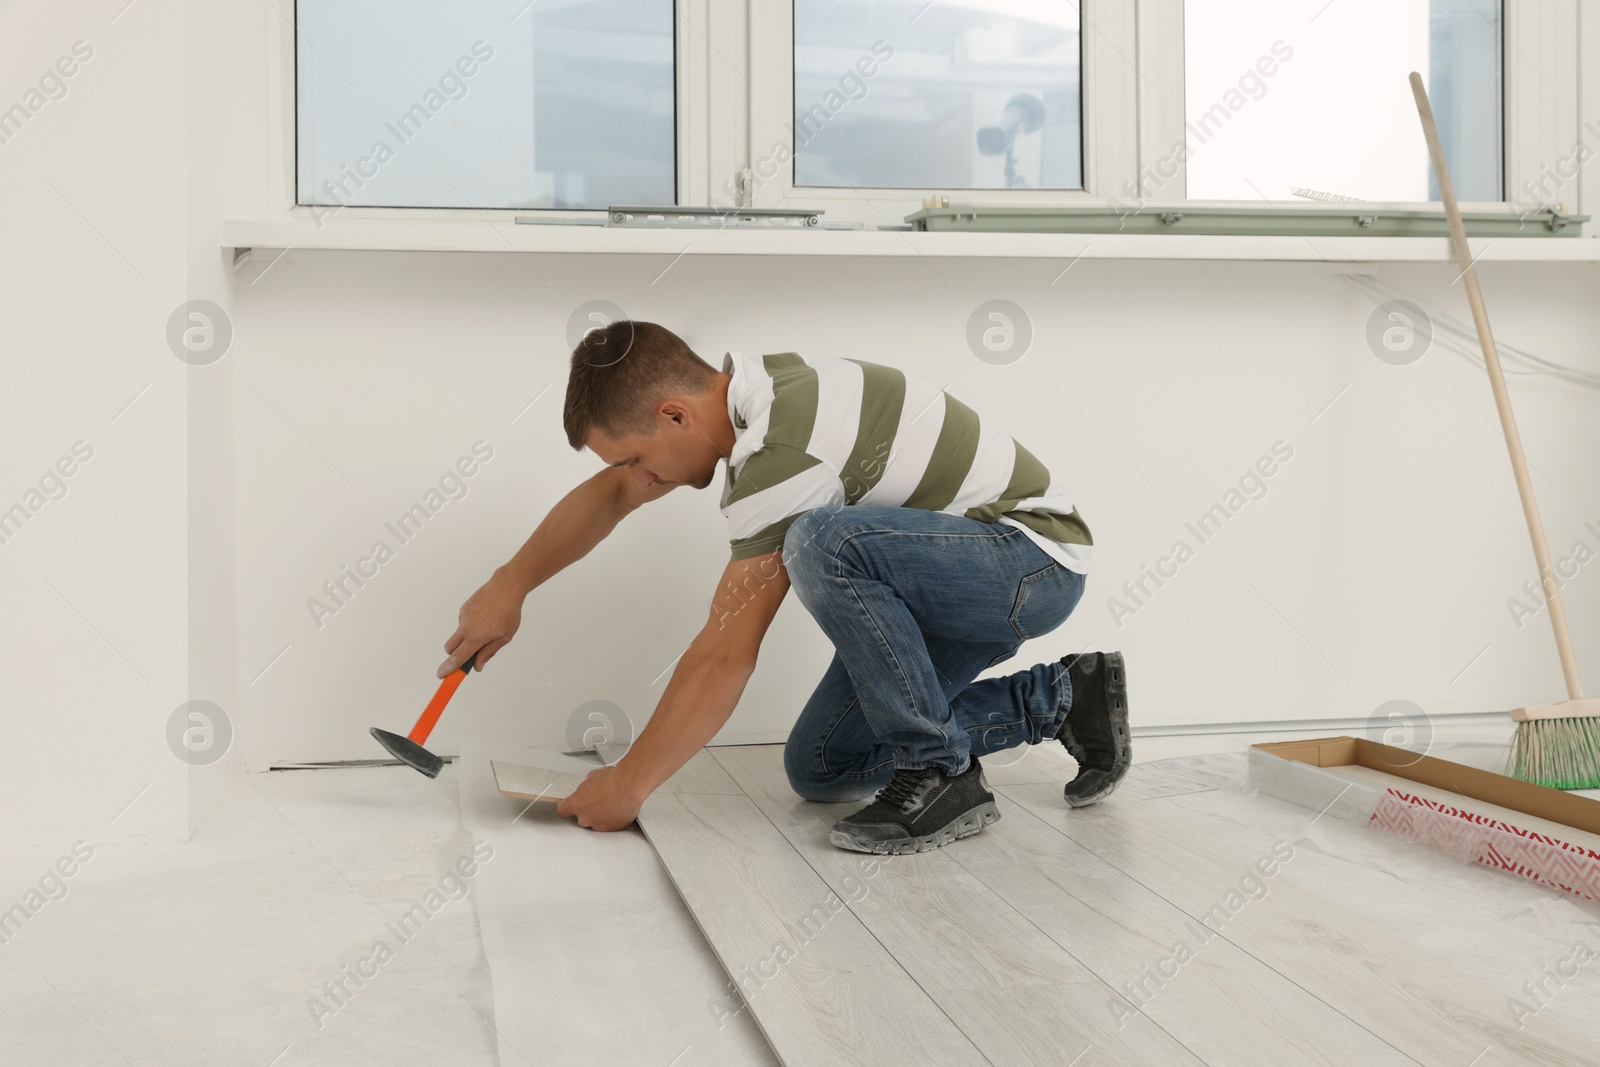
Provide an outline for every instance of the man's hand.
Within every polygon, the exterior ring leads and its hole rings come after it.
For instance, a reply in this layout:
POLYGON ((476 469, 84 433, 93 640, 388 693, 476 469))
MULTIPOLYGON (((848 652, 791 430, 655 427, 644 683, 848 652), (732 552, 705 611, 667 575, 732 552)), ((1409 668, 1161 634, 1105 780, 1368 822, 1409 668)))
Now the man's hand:
POLYGON ((618 775, 616 766, 606 766, 591 771, 575 791, 557 804, 556 812, 561 817, 576 816, 579 825, 600 831, 615 831, 624 829, 633 824, 643 803, 618 775))
POLYGON ((439 667, 436 676, 441 679, 457 669, 469 657, 477 653, 475 668, 481 672, 492 657, 509 642, 520 626, 522 606, 527 593, 503 570, 497 570, 490 580, 472 594, 459 611, 457 628, 443 646, 450 656, 439 667))

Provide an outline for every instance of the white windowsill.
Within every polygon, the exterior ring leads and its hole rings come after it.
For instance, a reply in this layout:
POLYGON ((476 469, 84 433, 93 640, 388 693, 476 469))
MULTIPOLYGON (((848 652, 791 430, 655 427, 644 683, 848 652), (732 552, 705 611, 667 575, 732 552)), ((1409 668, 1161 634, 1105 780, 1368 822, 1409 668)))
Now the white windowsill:
MULTIPOLYGON (((1106 259, 1374 262, 1454 262, 1447 237, 1341 237, 1024 233, 960 233, 862 230, 782 231, 647 229, 562 225, 516 225, 508 212, 503 219, 467 216, 445 219, 326 217, 319 226, 309 219, 223 222, 222 245, 230 248, 529 253, 629 254, 798 255, 1106 259)), ((1477 261, 1600 261, 1600 240, 1585 237, 1471 238, 1477 261)))

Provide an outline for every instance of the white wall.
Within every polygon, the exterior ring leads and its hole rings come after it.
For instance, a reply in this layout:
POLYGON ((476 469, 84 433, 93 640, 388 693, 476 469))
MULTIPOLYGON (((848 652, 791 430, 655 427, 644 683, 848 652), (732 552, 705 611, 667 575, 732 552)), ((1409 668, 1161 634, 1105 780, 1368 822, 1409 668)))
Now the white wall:
MULTIPOLYGON (((221 221, 243 209, 240 184, 229 179, 234 169, 249 164, 259 151, 255 124, 239 122, 263 97, 258 79, 237 78, 239 69, 262 69, 257 26, 231 5, 191 3, 185 4, 186 225, 189 299, 207 300, 229 314, 232 309, 232 250, 220 247, 221 221)), ((229 731, 238 731, 232 709, 238 709, 237 551, 235 529, 237 507, 234 392, 237 382, 234 361, 225 354, 220 360, 187 369, 189 554, 189 695, 213 702, 227 718, 229 731)), ((188 767, 187 829, 192 833, 236 777, 242 747, 217 738, 204 760, 220 749, 220 757, 188 767)))
POLYGON ((166 348, 166 320, 187 290, 184 8, 177 3, 146 0, 116 18, 121 4, 10 5, 0 12, 0 108, 17 103, 80 40, 92 54, 0 149, 0 202, 5 205, 0 277, 5 389, 0 426, 0 508, 23 501, 46 471, 80 439, 94 453, 66 480, 67 494, 40 507, 0 550, 0 603, 5 604, 0 662, 6 685, 5 773, 0 775, 2 835, 42 831, 66 836, 87 828, 182 835, 187 827, 188 769, 166 746, 167 717, 189 697, 188 368, 166 348))
POLYGON ((240 746, 228 746, 214 763, 190 764, 173 750, 168 737, 172 714, 192 699, 212 700, 237 729, 232 362, 197 368, 177 357, 168 340, 169 317, 180 304, 198 297, 229 308, 231 254, 220 247, 220 220, 241 210, 226 174, 249 159, 233 146, 258 140, 259 126, 237 122, 252 88, 235 76, 260 29, 247 10, 165 0, 87 5, 12 5, 0 10, 0 108, 23 103, 27 122, 0 145, 0 202, 6 204, 0 297, 4 336, 5 415, 0 421, 0 508, 21 502, 30 514, 21 530, 0 546, 0 589, 4 589, 8 773, 0 777, 1 837, 89 832, 188 836, 238 773, 240 746), (58 500, 27 496, 47 469, 80 441, 92 457, 75 468, 58 500), (65 55, 72 73, 41 88, 40 79, 65 55))
MULTIPOLYGON (((1547 621, 1515 628, 1505 602, 1535 570, 1485 372, 1439 347, 1410 367, 1381 363, 1366 345, 1365 324, 1376 303, 1325 264, 1162 264, 1084 261, 1052 286, 1062 264, 1038 261, 817 260, 686 256, 657 281, 666 258, 292 252, 238 295, 241 671, 247 680, 289 644, 291 650, 243 694, 247 762, 372 755, 367 725, 407 726, 426 700, 460 601, 511 554, 555 501, 599 464, 567 449, 559 424, 567 316, 588 299, 612 299, 634 317, 666 323, 714 364, 729 347, 752 353, 795 350, 880 360, 926 378, 995 418, 1072 484, 1099 546, 1084 601, 1059 633, 1024 646, 1015 668, 1089 645, 1126 650, 1141 725, 1369 715, 1387 699, 1411 699, 1430 714, 1490 711, 1564 695, 1547 621), (398 544, 383 528, 479 438, 496 450, 461 501, 450 503, 335 615, 315 626, 305 602, 380 537, 398 544), (1034 321, 1033 350, 1009 367, 975 359, 963 338, 971 309, 994 296, 1017 302, 1034 321), (1185 528, 1281 439, 1294 454, 1213 540, 1202 545, 1185 528), (1195 557, 1118 627, 1106 601, 1183 536, 1195 557)), ((717 481, 707 490, 682 489, 632 516, 608 542, 530 597, 516 644, 464 685, 434 737, 444 752, 467 730, 541 743, 562 739, 569 714, 587 699, 614 700, 641 726, 667 683, 662 671, 695 633, 726 557, 717 481)), ((1593 392, 1535 377, 1512 377, 1516 404, 1537 487, 1556 554, 1580 537, 1600 548, 1600 494, 1589 476, 1600 447, 1593 392)), ((1501 340, 1597 372, 1593 267, 1490 264, 1481 273, 1501 340)), ((753 683, 719 741, 781 739, 825 665, 831 648, 793 597, 783 607, 753 683)), ((1567 586, 1568 605, 1586 669, 1599 686, 1600 565, 1567 586)), ((1388 282, 1465 320, 1465 298, 1445 264, 1381 269, 1388 282)))

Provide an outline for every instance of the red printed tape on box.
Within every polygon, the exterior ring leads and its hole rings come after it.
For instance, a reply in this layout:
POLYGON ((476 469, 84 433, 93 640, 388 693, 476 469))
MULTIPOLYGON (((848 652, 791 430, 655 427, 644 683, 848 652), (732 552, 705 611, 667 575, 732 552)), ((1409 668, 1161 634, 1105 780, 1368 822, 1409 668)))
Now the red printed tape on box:
POLYGON ((1592 901, 1600 901, 1600 853, 1566 841, 1518 827, 1501 820, 1390 788, 1379 802, 1369 822, 1379 828, 1414 840, 1453 857, 1504 871, 1592 901))

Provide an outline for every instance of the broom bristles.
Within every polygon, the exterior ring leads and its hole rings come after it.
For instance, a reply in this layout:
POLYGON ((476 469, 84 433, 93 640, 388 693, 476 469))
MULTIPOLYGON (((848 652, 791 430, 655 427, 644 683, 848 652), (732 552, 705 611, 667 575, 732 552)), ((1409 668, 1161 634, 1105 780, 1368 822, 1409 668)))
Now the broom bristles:
POLYGON ((1559 789, 1600 789, 1600 718, 1588 716, 1559 719, 1533 719, 1518 723, 1513 738, 1509 761, 1512 776, 1521 780, 1559 789))

